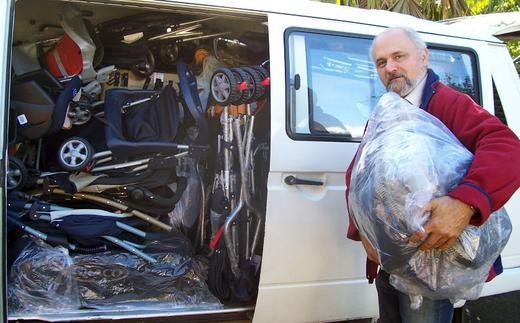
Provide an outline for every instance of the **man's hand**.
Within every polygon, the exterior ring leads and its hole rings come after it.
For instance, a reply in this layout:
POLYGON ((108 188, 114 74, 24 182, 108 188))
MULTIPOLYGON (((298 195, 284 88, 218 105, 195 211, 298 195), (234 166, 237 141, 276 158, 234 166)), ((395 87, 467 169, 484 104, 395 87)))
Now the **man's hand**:
POLYGON ((421 240, 425 239, 423 243, 419 246, 419 250, 439 249, 443 250, 453 246, 461 233, 468 225, 475 210, 468 205, 456 199, 446 196, 431 200, 425 207, 425 211, 431 212, 431 217, 424 226, 424 231, 417 231, 409 239, 410 243, 415 243, 421 240))
POLYGON ((376 263, 379 264, 379 259, 377 251, 371 244, 364 236, 360 235, 363 246, 367 254, 367 258, 376 263))

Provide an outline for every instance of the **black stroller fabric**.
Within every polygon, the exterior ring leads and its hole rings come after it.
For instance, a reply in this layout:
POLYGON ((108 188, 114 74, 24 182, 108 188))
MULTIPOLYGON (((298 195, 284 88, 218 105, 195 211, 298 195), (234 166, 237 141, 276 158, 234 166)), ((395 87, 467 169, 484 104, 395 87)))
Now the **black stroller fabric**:
POLYGON ((214 252, 210 259, 210 263, 208 277, 208 285, 211 291, 222 301, 228 304, 247 304, 253 302, 256 298, 257 293, 258 279, 255 274, 255 266, 251 261, 243 260, 239 261, 240 277, 235 277, 232 272, 228 254, 223 236, 220 236, 215 248, 214 252))
POLYGON ((176 93, 172 86, 168 85, 160 92, 145 90, 112 89, 107 92, 105 100, 105 118, 106 122, 105 133, 108 148, 118 157, 126 157, 149 154, 166 153, 175 153, 178 147, 174 142, 180 122, 181 116, 176 93), (134 104, 145 99, 142 103, 134 104))

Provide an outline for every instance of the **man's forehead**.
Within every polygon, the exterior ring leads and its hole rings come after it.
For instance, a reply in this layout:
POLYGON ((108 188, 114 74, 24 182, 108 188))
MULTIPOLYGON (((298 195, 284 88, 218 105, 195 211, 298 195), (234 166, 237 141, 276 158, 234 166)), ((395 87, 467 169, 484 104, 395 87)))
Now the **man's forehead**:
POLYGON ((414 47, 413 43, 403 31, 395 30, 378 35, 374 40, 373 49, 374 58, 378 58, 376 56, 396 53, 400 52, 404 52, 408 51, 414 47))

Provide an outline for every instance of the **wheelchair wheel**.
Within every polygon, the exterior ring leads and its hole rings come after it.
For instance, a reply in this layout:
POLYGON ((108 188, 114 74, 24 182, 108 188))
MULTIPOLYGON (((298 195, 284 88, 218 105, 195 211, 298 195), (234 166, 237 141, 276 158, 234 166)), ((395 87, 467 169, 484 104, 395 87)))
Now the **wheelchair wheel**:
POLYGON ((7 190, 14 190, 22 188, 25 184, 27 180, 28 172, 26 167, 21 160, 13 156, 8 156, 8 164, 6 178, 6 186, 7 190))
POLYGON ((210 86, 210 91, 214 100, 218 103, 222 105, 227 105, 231 103, 235 102, 239 100, 242 94, 236 87, 237 83, 238 83, 234 73, 230 69, 226 68, 220 68, 216 70, 211 79, 210 86))
POLYGON ((58 162, 62 168, 68 171, 76 171, 84 169, 88 165, 92 159, 94 153, 93 148, 90 143, 86 140, 80 137, 71 137, 62 143, 59 149, 58 156, 58 162))

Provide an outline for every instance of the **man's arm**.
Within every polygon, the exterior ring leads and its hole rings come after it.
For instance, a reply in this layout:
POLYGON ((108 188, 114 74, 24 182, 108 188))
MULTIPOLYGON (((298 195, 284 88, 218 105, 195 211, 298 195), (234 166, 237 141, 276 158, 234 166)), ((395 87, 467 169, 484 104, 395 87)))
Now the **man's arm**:
POLYGON ((454 244, 456 239, 468 224, 480 225, 486 221, 490 214, 503 206, 520 185, 520 173, 517 168, 520 163, 520 142, 515 134, 499 120, 480 107, 467 96, 447 87, 440 83, 430 104, 428 112, 440 119, 454 134, 468 150, 474 154, 474 158, 466 174, 461 181, 459 185, 449 192, 447 196, 432 200, 426 207, 426 211, 431 211, 431 217, 424 228, 424 232, 416 232, 411 238, 412 243, 426 238, 419 248, 424 250, 434 248, 446 248, 454 244))

